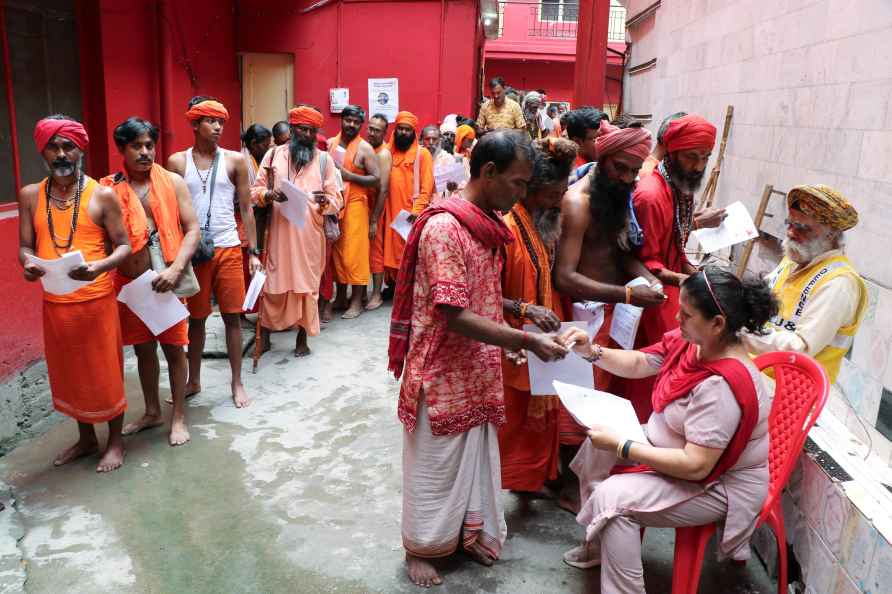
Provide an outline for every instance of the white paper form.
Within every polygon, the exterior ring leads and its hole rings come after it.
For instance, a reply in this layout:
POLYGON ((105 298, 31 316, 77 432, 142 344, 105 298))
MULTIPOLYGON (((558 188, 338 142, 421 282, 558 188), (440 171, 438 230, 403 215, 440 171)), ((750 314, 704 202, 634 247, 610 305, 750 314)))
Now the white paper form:
MULTIPOLYGON (((626 350, 630 350, 634 348, 634 344, 643 311, 642 307, 621 303, 617 303, 614 307, 610 330, 610 337, 626 350)), ((643 285, 650 285, 648 281, 642 277, 638 277, 625 285, 631 287, 643 285)))
POLYGON ((297 228, 301 230, 304 226, 308 215, 309 203, 311 199, 308 194, 287 179, 282 179, 280 188, 287 198, 285 202, 279 202, 279 212, 297 228))
POLYGON ((346 150, 342 145, 338 145, 335 149, 332 155, 333 160, 338 166, 343 167, 344 161, 346 154, 346 150))
POLYGON ((155 291, 152 287, 152 282, 158 275, 155 271, 150 269, 123 287, 118 296, 118 301, 126 304, 136 316, 140 318, 154 335, 159 335, 174 325, 188 317, 188 310, 172 291, 160 293, 155 291))
POLYGON ((466 173, 464 163, 456 161, 434 169, 434 174, 436 190, 439 194, 448 190, 447 185, 450 181, 459 185, 466 181, 466 173))
POLYGON ((390 227, 395 231, 406 241, 413 224, 408 220, 411 215, 411 213, 405 210, 401 210, 391 224, 390 227))
POLYGON ((86 263, 79 249, 68 253, 57 259, 47 260, 28 254, 26 256, 26 261, 35 264, 41 268, 45 273, 40 279, 44 290, 48 293, 56 295, 64 295, 74 292, 94 281, 74 280, 68 276, 72 270, 86 263))
POLYGON ((593 339, 603 325, 605 316, 605 303, 594 301, 587 301, 583 302, 573 302, 573 320, 587 323, 587 329, 590 339, 593 339))
POLYGON ((249 311, 253 309, 264 285, 267 277, 264 271, 258 270, 253 276, 250 284, 246 293, 245 299, 242 307, 243 311, 249 311))
POLYGON ((564 406, 577 422, 586 427, 590 428, 596 425, 604 426, 616 432, 622 441, 630 439, 642 443, 648 442, 630 401, 610 393, 568 384, 558 381, 554 381, 554 389, 564 406))
MULTIPOLYGON (((535 396, 555 394, 554 385, 555 380, 594 389, 594 376, 592 364, 588 362, 571 350, 564 359, 545 363, 530 351, 526 351, 531 389, 531 394, 535 396)), ((586 322, 566 322, 561 324, 561 330, 571 327, 586 329, 586 322)), ((536 325, 524 325, 523 330, 531 334, 543 333, 536 325)))
POLYGON ((742 202, 737 201, 725 208, 726 216, 718 228, 706 228, 693 231, 693 234, 697 239, 703 251, 707 253, 713 253, 736 244, 756 238, 759 235, 751 216, 742 202))

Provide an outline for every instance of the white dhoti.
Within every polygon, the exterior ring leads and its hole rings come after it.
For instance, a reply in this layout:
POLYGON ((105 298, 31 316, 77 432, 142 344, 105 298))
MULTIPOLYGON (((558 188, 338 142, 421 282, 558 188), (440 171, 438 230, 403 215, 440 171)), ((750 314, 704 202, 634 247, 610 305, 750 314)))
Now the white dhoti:
POLYGON ((402 532, 403 544, 408 553, 418 557, 431 558, 448 556, 457 549, 460 537, 465 549, 475 544, 496 560, 508 535, 501 498, 501 471, 496 427, 489 423, 477 426, 461 434, 434 436, 431 431, 426 402, 421 395, 415 432, 404 431, 403 462, 403 499, 402 532))

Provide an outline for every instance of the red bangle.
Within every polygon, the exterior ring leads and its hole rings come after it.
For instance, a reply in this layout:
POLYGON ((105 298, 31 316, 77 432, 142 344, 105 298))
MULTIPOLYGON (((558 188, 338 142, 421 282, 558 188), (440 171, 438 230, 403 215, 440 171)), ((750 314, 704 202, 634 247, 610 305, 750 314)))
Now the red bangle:
POLYGON ((521 343, 520 348, 525 350, 528 335, 529 334, 525 331, 522 332, 521 343))

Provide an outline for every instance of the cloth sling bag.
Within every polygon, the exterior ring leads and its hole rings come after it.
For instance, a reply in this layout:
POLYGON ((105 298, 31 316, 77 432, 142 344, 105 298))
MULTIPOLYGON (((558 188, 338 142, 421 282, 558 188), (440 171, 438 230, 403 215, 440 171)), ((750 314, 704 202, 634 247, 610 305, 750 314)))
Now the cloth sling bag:
MULTIPOLYGON (((326 240, 330 242, 335 242, 339 240, 341 234, 337 215, 323 215, 323 229, 326 240)), ((328 153, 323 151, 319 151, 319 158, 320 176, 322 187, 320 188, 324 190, 325 177, 327 165, 327 161, 329 157, 328 153)))
MULTIPOLYGON (((186 263, 182 273, 177 283, 173 289, 173 293, 178 297, 182 299, 188 298, 197 294, 201 289, 193 268, 192 261, 186 263)), ((149 224, 152 227, 150 231, 148 245, 151 267, 155 272, 160 273, 164 271, 168 267, 164 260, 159 238, 157 230, 154 228, 154 224, 149 219, 149 224)))
POLYGON ((212 203, 214 192, 220 153, 219 148, 214 157, 210 175, 210 188, 208 210, 205 225, 201 228, 199 241, 195 252, 192 257, 192 264, 197 265, 211 260, 214 255, 214 242, 209 231, 212 209, 212 203))

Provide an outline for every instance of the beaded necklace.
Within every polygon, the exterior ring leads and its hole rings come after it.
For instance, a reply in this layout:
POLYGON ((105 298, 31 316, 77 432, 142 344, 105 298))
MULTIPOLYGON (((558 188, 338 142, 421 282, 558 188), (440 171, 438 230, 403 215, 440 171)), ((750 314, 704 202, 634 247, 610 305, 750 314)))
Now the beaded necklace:
MULTIPOLYGON (((62 255, 59 250, 69 251, 73 243, 73 239, 77 225, 82 188, 83 178, 82 172, 78 177, 73 203, 74 211, 72 214, 69 234, 66 243, 62 246, 57 240, 57 236, 54 227, 52 215, 51 200, 53 179, 51 176, 47 179, 46 188, 47 199, 46 202, 46 210, 47 222, 53 245, 57 255, 62 255)), ((68 210, 66 208, 59 210, 68 210)))

